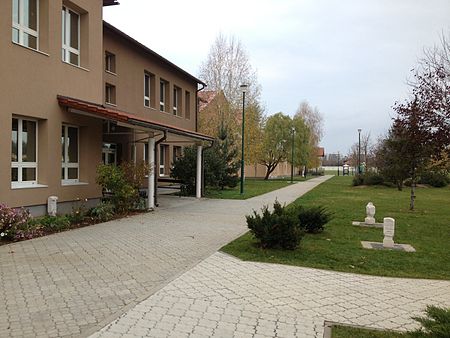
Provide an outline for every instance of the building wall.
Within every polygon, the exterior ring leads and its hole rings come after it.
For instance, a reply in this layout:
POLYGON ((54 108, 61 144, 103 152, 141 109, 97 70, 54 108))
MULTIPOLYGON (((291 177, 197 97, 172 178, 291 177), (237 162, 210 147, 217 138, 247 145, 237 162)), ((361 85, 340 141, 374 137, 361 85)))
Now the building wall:
POLYGON ((60 201, 72 200, 76 198, 94 198, 100 196, 100 189, 95 184, 95 167, 101 160, 101 123, 95 120, 69 113, 58 105, 57 95, 66 95, 89 101, 101 103, 103 99, 103 51, 98 46, 102 46, 102 0, 73 0, 66 4, 81 13, 80 42, 81 68, 61 61, 62 24, 61 19, 62 0, 41 0, 39 11, 39 51, 30 49, 12 42, 12 0, 2 0, 0 4, 0 72, 1 76, 0 87, 0 155, 3 160, 0 163, 0 202, 15 207, 45 204, 49 195, 57 195, 60 201), (13 115, 38 120, 38 182, 42 187, 11 189, 11 132, 13 115), (88 184, 61 186, 61 127, 63 123, 78 126, 80 135, 79 153, 80 173, 80 181, 88 184))
MULTIPOLYGON (((115 104, 104 103, 107 107, 120 110, 164 124, 196 132, 196 109, 197 81, 164 63, 158 58, 145 51, 106 26, 104 30, 104 53, 113 54, 115 62, 114 72, 106 71, 106 64, 103 68, 104 85, 109 84, 115 86, 115 104), (160 78, 168 82, 168 88, 166 98, 166 104, 170 111, 160 111, 159 101, 160 95, 160 78), (146 72, 153 76, 150 92, 150 107, 144 106, 144 76, 146 72), (174 86, 181 88, 181 103, 176 115, 172 113, 173 101, 173 90, 174 86), (186 92, 190 93, 189 108, 186 98, 186 92)), ((122 154, 121 160, 126 161, 132 160, 132 153, 131 148, 135 141, 146 137, 145 133, 136 132, 127 136, 111 136, 103 139, 112 142, 121 142, 122 154)), ((165 159, 163 176, 169 176, 173 157, 173 146, 189 145, 189 143, 183 144, 171 144, 172 136, 161 144, 165 146, 165 159)), ((146 140, 136 143, 136 162, 144 161, 144 144, 146 140)), ((159 175, 159 147, 156 155, 156 174, 159 175)), ((160 133, 157 139, 163 134, 160 133)))
MULTIPOLYGON (((246 165, 244 171, 245 169, 245 177, 250 177, 261 178, 265 177, 266 171, 267 171, 265 166, 261 164, 254 165, 246 165)), ((291 173, 291 165, 287 162, 280 162, 275 169, 271 174, 270 177, 290 177, 291 173)), ((299 168, 294 167, 294 175, 299 175, 299 168)))
POLYGON ((187 76, 173 68, 163 63, 149 53, 144 52, 142 48, 137 47, 113 31, 105 27, 104 32, 104 51, 115 55, 115 74, 104 71, 104 82, 114 85, 116 89, 116 97, 115 108, 158 122, 192 131, 196 131, 196 101, 197 81, 187 76), (144 107, 144 71, 154 75, 150 107, 144 107), (160 111, 159 105, 160 89, 160 78, 168 82, 167 103, 169 111, 165 112, 160 111), (173 89, 175 85, 181 89, 181 106, 177 115, 172 114, 173 100, 173 89), (190 101, 188 111, 186 100, 186 91, 190 93, 190 101))

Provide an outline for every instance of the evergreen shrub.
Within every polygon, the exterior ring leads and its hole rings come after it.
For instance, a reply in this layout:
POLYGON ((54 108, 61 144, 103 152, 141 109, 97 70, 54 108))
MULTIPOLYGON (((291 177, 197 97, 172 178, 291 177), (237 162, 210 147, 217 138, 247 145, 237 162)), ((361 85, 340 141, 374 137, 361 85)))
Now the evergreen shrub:
POLYGON ((260 246, 263 248, 278 248, 290 250, 296 249, 300 243, 304 233, 302 229, 298 225, 291 213, 287 212, 285 207, 281 205, 278 201, 275 201, 272 213, 267 206, 263 206, 261 215, 254 211, 253 215, 247 216, 246 215, 247 225, 251 232, 259 242, 260 246))
POLYGON ((326 208, 322 206, 315 206, 307 208, 302 206, 299 206, 296 211, 299 223, 300 228, 302 229, 307 233, 311 233, 316 234, 324 231, 324 227, 332 218, 332 213, 328 212, 326 208))

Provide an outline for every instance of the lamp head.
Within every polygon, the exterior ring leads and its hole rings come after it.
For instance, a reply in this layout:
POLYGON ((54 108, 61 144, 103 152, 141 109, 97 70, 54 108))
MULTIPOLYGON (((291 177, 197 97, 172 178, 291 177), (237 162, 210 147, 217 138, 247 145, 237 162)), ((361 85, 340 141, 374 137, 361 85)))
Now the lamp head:
POLYGON ((244 93, 247 91, 248 87, 248 85, 246 84, 241 84, 240 87, 241 92, 244 93))
POLYGON ((360 127, 358 130, 359 134, 362 130, 360 127))

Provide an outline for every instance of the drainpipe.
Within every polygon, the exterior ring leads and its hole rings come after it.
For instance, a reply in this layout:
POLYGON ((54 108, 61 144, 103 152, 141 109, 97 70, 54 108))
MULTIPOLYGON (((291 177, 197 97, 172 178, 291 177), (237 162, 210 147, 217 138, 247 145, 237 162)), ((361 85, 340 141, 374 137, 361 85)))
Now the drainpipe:
POLYGON ((199 110, 198 99, 198 93, 203 90, 203 89, 207 87, 207 85, 203 83, 199 83, 203 86, 201 88, 196 90, 196 99, 195 97, 196 103, 195 116, 196 122, 195 127, 195 131, 198 132, 198 114, 199 110))
POLYGON ((201 196, 204 197, 205 187, 205 164, 204 155, 204 151, 213 147, 215 141, 211 141, 211 143, 209 146, 203 147, 202 152, 202 170, 201 187, 201 196))
POLYGON ((162 138, 155 142, 155 150, 154 148, 155 156, 155 165, 154 170, 156 171, 154 176, 155 186, 154 199, 155 203, 155 207, 158 207, 159 205, 157 201, 157 185, 159 173, 159 167, 158 169, 156 165, 157 161, 159 164, 159 153, 158 151, 160 143, 164 142, 167 138, 167 132, 168 131, 164 130, 164 135, 162 138))

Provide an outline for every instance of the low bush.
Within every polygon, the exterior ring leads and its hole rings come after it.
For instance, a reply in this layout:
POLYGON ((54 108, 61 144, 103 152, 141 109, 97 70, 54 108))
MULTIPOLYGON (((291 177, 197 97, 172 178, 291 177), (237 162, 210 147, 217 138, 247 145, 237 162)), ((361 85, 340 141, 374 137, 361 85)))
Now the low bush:
POLYGON ((294 211, 297 216, 299 223, 300 228, 304 230, 307 233, 319 233, 324 231, 324 227, 332 218, 332 214, 325 208, 321 206, 315 206, 307 208, 300 206, 294 211))
POLYGON ((49 216, 47 215, 42 217, 34 219, 29 223, 34 226, 37 227, 41 226, 44 229, 50 232, 57 232, 69 229, 71 224, 71 221, 69 216, 49 216))
POLYGON ((67 216, 71 224, 81 224, 84 220, 87 212, 85 204, 86 201, 87 203, 87 199, 82 200, 79 198, 77 198, 72 207, 72 212, 69 214, 67 216))
POLYGON ((427 306, 426 311, 426 317, 413 317, 413 319, 419 322, 423 327, 413 332, 409 332, 409 336, 420 338, 424 337, 435 338, 446 338, 450 337, 450 308, 447 309, 434 306, 427 306))
POLYGON ((369 186, 372 185, 382 185, 384 182, 384 178, 380 175, 376 173, 370 172, 365 173, 363 179, 364 184, 369 186))
POLYGON ((20 230, 27 225, 28 222, 31 218, 29 211, 23 208, 19 209, 10 208, 4 204, 0 204, 0 239, 4 239, 13 240, 15 237, 18 230, 20 230))
POLYGON ((440 172, 427 171, 422 174, 420 178, 419 183, 423 184, 427 184, 434 187, 443 187, 448 185, 449 181, 448 175, 446 173, 440 172))
POLYGON ((101 203, 97 205, 97 206, 90 209, 88 213, 90 217, 92 217, 94 221, 105 222, 111 220, 114 216, 114 205, 110 203, 106 202, 101 202, 101 203))
POLYGON ((352 181, 352 185, 355 186, 359 186, 363 184, 364 182, 364 180, 363 175, 360 175, 358 174, 354 176, 352 181))
POLYGON ((262 207, 262 213, 260 216, 255 210, 253 215, 247 217, 246 215, 247 225, 251 232, 260 243, 262 248, 279 248, 293 250, 298 247, 304 233, 290 213, 286 211, 285 207, 281 205, 278 201, 275 201, 272 212, 269 211, 268 206, 262 207))
POLYGON ((101 165, 97 167, 97 174, 96 183, 102 186, 103 190, 108 196, 109 201, 113 204, 116 212, 120 213, 124 213, 135 208, 140 202, 139 187, 145 176, 149 174, 150 170, 148 166, 144 163, 138 164, 132 164, 125 162, 119 166, 111 165, 101 165))
POLYGON ((377 173, 371 172, 367 172, 364 174, 358 174, 353 177, 352 185, 354 186, 367 185, 369 186, 374 185, 381 185, 385 182, 383 176, 377 173))

